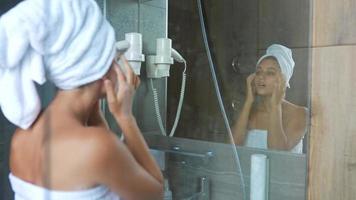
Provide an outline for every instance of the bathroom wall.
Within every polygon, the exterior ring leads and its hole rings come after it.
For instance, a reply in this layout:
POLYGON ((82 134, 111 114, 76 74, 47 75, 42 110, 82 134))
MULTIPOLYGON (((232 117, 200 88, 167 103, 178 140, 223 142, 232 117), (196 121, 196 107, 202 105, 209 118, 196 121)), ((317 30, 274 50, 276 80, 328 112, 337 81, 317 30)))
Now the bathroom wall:
POLYGON ((3 116, 1 112, 0 117, 0 199, 7 199, 11 200, 13 198, 9 198, 7 197, 13 196, 8 180, 9 169, 8 164, 9 151, 11 136, 14 130, 14 128, 3 116))
POLYGON ((356 142, 356 84, 355 80, 356 76, 356 70, 355 66, 356 58, 356 0, 350 0, 336 1, 328 0, 313 0, 313 53, 311 93, 312 108, 311 123, 309 163, 309 177, 308 200, 354 200, 356 196, 356 150, 355 146, 356 142))
MULTIPOLYGON (((125 33, 134 32, 138 32, 142 34, 143 46, 143 54, 148 55, 156 54, 156 39, 168 36, 167 35, 167 16, 166 14, 167 0, 153 0, 147 1, 143 0, 139 1, 135 0, 106 0, 106 7, 107 17, 115 29, 117 41, 125 39, 125 33)), ((158 125, 156 120, 152 92, 146 74, 145 67, 145 63, 142 62, 140 80, 141 78, 141 84, 136 93, 134 104, 134 113, 142 132, 159 130, 158 125)), ((162 119, 166 120, 166 98, 167 82, 165 78, 154 80, 154 85, 158 91, 159 103, 161 110, 162 119)), ((108 112, 107 116, 110 122, 111 127, 118 132, 120 131, 108 112)), ((104 0, 96 0, 103 9, 104 6, 104 0)))

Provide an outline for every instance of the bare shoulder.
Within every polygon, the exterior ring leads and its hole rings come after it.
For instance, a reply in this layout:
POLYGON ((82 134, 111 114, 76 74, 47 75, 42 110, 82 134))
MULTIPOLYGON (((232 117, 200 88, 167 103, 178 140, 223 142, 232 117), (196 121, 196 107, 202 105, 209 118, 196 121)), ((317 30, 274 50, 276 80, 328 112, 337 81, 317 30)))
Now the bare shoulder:
POLYGON ((302 139, 305 134, 307 130, 308 110, 307 108, 302 106, 296 105, 287 101, 285 101, 283 106, 283 110, 285 121, 284 127, 286 132, 290 138, 290 149, 296 145, 302 139))
POLYGON ((109 144, 113 143, 113 139, 115 142, 117 138, 115 134, 109 130, 105 128, 101 127, 85 127, 83 130, 87 136, 88 140, 86 141, 91 143, 91 144, 96 146, 97 145, 101 146, 103 144, 109 144))
MULTIPOLYGON (((73 152, 75 155, 75 157, 71 156, 73 161, 74 160, 73 164, 76 163, 75 168, 82 177, 88 177, 85 182, 95 184, 101 184, 104 182, 102 180, 109 177, 111 173, 108 172, 116 165, 116 170, 120 170, 119 166, 127 160, 124 154, 130 154, 125 145, 114 133, 104 128, 96 127, 86 127, 81 131, 85 132, 85 138, 81 137, 74 140, 79 141, 74 143, 80 144, 80 147, 75 147, 72 149, 77 149, 78 152, 73 152)), ((67 152, 68 155, 71 152, 67 152)))
POLYGON ((284 101, 284 109, 286 116, 288 119, 301 120, 306 120, 308 115, 308 108, 304 107, 305 106, 300 106, 287 101, 284 101))
POLYGON ((124 146, 122 142, 118 138, 115 134, 105 128, 97 127, 86 127, 79 130, 82 134, 78 134, 76 138, 73 138, 74 141, 71 146, 72 150, 76 150, 75 154, 76 154, 78 161, 77 165, 80 169, 80 166, 85 167, 85 171, 90 174, 93 179, 98 179, 97 175, 99 174, 101 170, 104 170, 105 165, 110 161, 113 156, 117 152, 120 147, 124 146), (74 145, 79 145, 76 147, 72 146, 74 145))
POLYGON ((81 139, 81 145, 86 149, 85 153, 90 155, 90 161, 95 161, 104 157, 109 154, 116 151, 118 147, 118 146, 123 145, 116 135, 110 131, 105 128, 99 127, 87 127, 82 130, 82 132, 85 132, 85 139, 81 139))

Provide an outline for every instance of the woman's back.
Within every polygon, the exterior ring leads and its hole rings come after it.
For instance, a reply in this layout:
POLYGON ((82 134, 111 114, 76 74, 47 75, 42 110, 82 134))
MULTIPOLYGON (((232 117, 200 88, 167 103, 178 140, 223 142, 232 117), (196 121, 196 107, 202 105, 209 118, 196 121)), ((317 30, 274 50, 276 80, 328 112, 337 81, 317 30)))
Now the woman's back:
POLYGON ((59 114, 53 115, 47 115, 45 113, 40 116, 38 120, 32 128, 28 130, 18 129, 15 133, 12 140, 10 162, 10 167, 13 174, 24 180, 39 186, 52 188, 58 190, 72 190, 90 188, 97 185, 91 164, 99 152, 93 152, 100 141, 100 137, 115 137, 103 128, 97 127, 85 127, 77 121, 69 116, 64 116, 59 114))

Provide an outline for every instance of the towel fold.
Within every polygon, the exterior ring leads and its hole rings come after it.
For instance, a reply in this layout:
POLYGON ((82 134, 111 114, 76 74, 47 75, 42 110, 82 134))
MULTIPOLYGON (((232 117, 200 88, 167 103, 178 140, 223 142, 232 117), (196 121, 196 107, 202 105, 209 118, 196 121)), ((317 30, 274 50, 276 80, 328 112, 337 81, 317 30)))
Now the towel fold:
POLYGON ((21 179, 17 177, 10 173, 9 175, 9 179, 12 188, 15 194, 15 200, 120 200, 119 196, 113 192, 107 187, 103 185, 95 186, 97 187, 82 190, 68 191, 63 191, 51 190, 32 184, 21 179))
POLYGON ((270 46, 266 49, 266 54, 264 55, 258 60, 257 65, 257 67, 264 58, 272 56, 276 58, 279 64, 282 73, 286 81, 286 85, 289 89, 290 86, 289 81, 293 74, 293 71, 295 63, 292 56, 292 52, 291 49, 279 44, 274 44, 270 46))
POLYGON ((42 84, 49 80, 53 82, 59 89, 67 90, 76 88, 99 79, 107 72, 115 55, 115 34, 113 28, 102 15, 100 9, 94 0, 25 0, 0 17, 0 107, 6 118, 16 125, 24 129, 30 127, 39 114, 41 106, 39 97, 37 93, 35 83, 42 84))

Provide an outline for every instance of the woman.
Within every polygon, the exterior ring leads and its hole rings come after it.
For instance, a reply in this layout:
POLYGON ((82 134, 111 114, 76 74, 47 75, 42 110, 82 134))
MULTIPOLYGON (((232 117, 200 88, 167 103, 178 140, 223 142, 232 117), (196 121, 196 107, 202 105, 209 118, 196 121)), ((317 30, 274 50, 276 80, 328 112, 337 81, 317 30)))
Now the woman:
POLYGON ((0 68, 0 88, 7 96, 0 96, 0 105, 5 116, 19 127, 14 133, 11 144, 9 178, 17 200, 66 199, 101 199, 110 200, 122 198, 126 200, 162 199, 163 179, 159 168, 150 154, 132 113, 132 104, 135 91, 139 84, 139 79, 133 72, 126 59, 122 57, 126 74, 124 74, 114 60, 115 54, 115 40, 113 28, 101 15, 99 8, 93 0, 25 0, 0 18, 0 57, 2 61, 0 68), (103 96, 107 98, 110 111, 122 130, 125 137, 125 143, 121 142, 108 128, 99 108, 99 101, 103 96), (34 82, 42 84, 47 80, 52 81, 58 89, 54 99, 44 111, 40 112, 40 103, 34 82))
POLYGON ((306 131, 307 121, 307 108, 299 106, 285 100, 285 93, 286 87, 289 87, 289 80, 293 74, 294 63, 291 50, 282 45, 274 44, 267 48, 266 54, 260 58, 257 64, 256 72, 248 76, 246 81, 247 87, 247 95, 240 115, 233 129, 235 143, 238 145, 244 145, 252 147, 269 149, 288 150, 301 153, 302 149, 302 139, 306 131))

